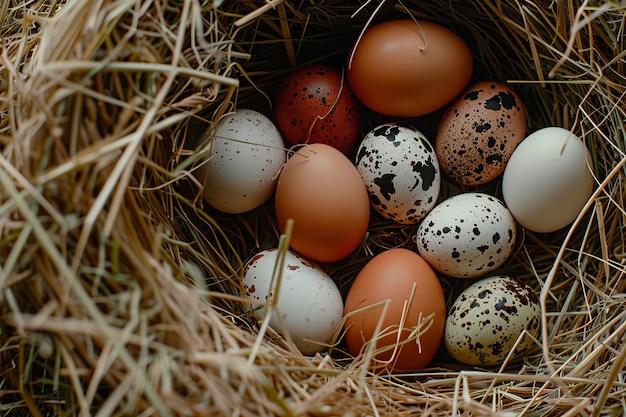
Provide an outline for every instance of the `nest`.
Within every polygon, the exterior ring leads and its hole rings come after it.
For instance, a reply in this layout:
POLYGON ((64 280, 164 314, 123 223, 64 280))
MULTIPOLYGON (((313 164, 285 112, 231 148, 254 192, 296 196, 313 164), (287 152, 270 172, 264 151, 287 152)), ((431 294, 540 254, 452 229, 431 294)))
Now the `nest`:
MULTIPOLYGON (((0 63, 0 404, 1 415, 157 415, 161 416, 424 415, 624 415, 626 383, 625 176, 626 6, 615 1, 373 1, 352 5, 337 0, 227 1, 220 5, 207 0, 7 0, 0 7, 1 32, 0 63), (243 266, 254 253, 279 244, 271 201, 250 213, 226 216, 204 205, 194 171, 199 164, 202 133, 227 112, 240 107, 268 112, 273 85, 293 67, 317 61, 342 65, 353 41, 368 24, 409 14, 453 27, 468 43, 474 55, 477 76, 510 83, 522 97, 529 112, 529 130, 551 125, 570 128, 582 137, 592 156, 597 188, 578 219, 566 231, 537 235, 526 231, 512 259, 500 271, 526 281, 538 291, 542 306, 542 334, 526 357, 494 369, 465 368, 441 353, 428 369, 409 375, 371 374, 367 356, 349 358, 338 341, 333 354, 305 357, 270 329, 265 330, 245 313, 240 295, 243 266)), ((406 246, 415 230, 374 218, 367 243, 353 257, 325 266, 344 292, 368 258, 389 247, 406 246)), ((449 298, 465 284, 450 280, 445 288, 449 298)), ((379 121, 370 114, 369 125, 379 121)))

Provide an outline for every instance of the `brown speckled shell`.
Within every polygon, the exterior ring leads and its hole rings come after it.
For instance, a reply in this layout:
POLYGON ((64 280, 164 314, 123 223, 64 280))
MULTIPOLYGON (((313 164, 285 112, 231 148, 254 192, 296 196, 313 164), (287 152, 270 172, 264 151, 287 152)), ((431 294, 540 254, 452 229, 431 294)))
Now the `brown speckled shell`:
POLYGON ((451 356, 463 363, 470 365, 491 366, 498 365, 509 356, 515 358, 526 352, 533 344, 532 338, 525 336, 517 343, 524 331, 537 339, 540 329, 540 305, 536 295, 531 287, 519 280, 508 276, 493 276, 475 282, 459 295, 448 313, 444 335, 445 346, 451 356))
POLYGON ((485 81, 472 85, 453 103, 442 117, 438 127, 436 138, 436 152, 442 171, 456 182, 465 185, 479 185, 492 181, 502 173, 513 151, 526 135, 527 122, 525 109, 518 95, 509 87, 498 82, 485 81))
POLYGON ((291 145, 302 143, 323 143, 334 147, 345 154, 349 153, 356 145, 359 139, 360 108, 357 101, 344 78, 341 70, 325 65, 311 64, 292 71, 281 83, 274 99, 274 112, 276 124, 284 139, 291 145))

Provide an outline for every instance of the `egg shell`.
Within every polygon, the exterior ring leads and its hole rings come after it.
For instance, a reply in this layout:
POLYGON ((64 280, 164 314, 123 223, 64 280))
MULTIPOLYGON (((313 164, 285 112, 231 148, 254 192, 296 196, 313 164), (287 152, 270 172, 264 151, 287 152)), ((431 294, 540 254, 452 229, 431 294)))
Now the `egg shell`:
POLYGON ((370 365, 374 371, 409 372, 424 368, 431 362, 438 350, 442 340, 446 313, 445 298, 440 282, 431 267, 415 252, 400 247, 383 251, 368 262, 359 273, 350 288, 345 303, 345 339, 349 352, 356 357, 372 342, 378 352, 370 365), (380 334, 375 332, 381 321, 380 334), (382 305, 388 302, 386 313, 382 305), (422 328, 421 335, 415 330, 422 328), (432 321, 428 318, 432 314, 432 321))
POLYGON ((435 147, 442 171, 452 179, 460 184, 473 186, 488 183, 501 175, 511 155, 516 147, 525 137, 527 123, 525 107, 519 97, 512 88, 504 84, 491 81, 483 81, 473 85, 451 104, 440 120, 436 134, 435 147))
POLYGON ((218 210, 233 214, 246 212, 257 208, 270 198, 275 189, 280 169, 287 159, 287 154, 283 140, 278 130, 271 120, 259 112, 247 109, 241 109, 222 118, 208 133, 208 154, 204 162, 195 173, 196 177, 203 185, 203 195, 208 204, 218 210))
POLYGON ((274 99, 274 113, 276 124, 284 139, 291 145, 303 143, 323 143, 332 146, 346 154, 354 149, 359 138, 360 114, 359 104, 347 83, 341 70, 327 65, 311 64, 292 71, 280 84, 274 99))
POLYGON ((378 126, 367 134, 359 146, 357 153, 356 166, 367 187, 372 207, 386 218, 401 224, 413 224, 418 222, 435 206, 440 188, 439 165, 433 148, 425 136, 418 129, 393 123, 378 126))
POLYGON ((547 127, 536 131, 524 139, 513 153, 505 169, 502 179, 502 188, 503 198, 509 209, 519 224, 529 230, 541 233, 554 232, 567 226, 575 220, 593 192, 595 181, 590 169, 592 162, 590 154, 581 139, 566 129, 558 127, 547 127))
POLYGON ((471 78, 473 67, 473 60, 471 52, 463 40, 451 30, 432 22, 409 19, 388 20, 366 30, 361 38, 357 40, 348 56, 347 69, 347 78, 356 97, 368 108, 384 115, 399 117, 411 117, 424 115, 444 107, 461 93, 471 78))
POLYGON ((347 257, 362 243, 368 228, 370 213, 369 199, 365 185, 354 165, 343 153, 326 144, 313 144, 302 147, 291 156, 283 168, 279 177, 275 197, 275 207, 276 219, 281 233, 285 233, 288 219, 294 220, 290 244, 293 250, 316 262, 333 262, 347 257))
POLYGON ((417 251, 433 268, 446 275, 458 278, 472 278, 487 274, 501 266, 510 256, 515 245, 516 235, 516 224, 514 218, 501 201, 495 197, 484 193, 468 192, 451 196, 435 206, 419 225, 416 236, 417 251))
POLYGON ((267 305, 275 303, 269 324, 276 332, 285 335, 287 331, 294 343, 303 354, 312 355, 325 349, 325 344, 330 342, 341 323, 343 311, 343 301, 340 291, 330 276, 318 265, 290 251, 280 251, 274 248, 260 252, 249 261, 246 267, 244 278, 245 297, 250 301, 251 312, 261 321, 265 318, 267 305), (284 262, 280 269, 280 255, 284 253, 284 262), (280 271, 280 282, 278 276, 280 271))
POLYGON ((444 343, 447 350, 453 358, 468 365, 491 366, 500 364, 508 357, 514 359, 527 352, 533 345, 533 338, 525 336, 518 341, 524 332, 536 339, 539 335, 541 312, 540 305, 536 295, 531 287, 517 279, 506 276, 495 276, 482 279, 472 284, 462 292, 454 302, 447 316, 444 334, 444 343))

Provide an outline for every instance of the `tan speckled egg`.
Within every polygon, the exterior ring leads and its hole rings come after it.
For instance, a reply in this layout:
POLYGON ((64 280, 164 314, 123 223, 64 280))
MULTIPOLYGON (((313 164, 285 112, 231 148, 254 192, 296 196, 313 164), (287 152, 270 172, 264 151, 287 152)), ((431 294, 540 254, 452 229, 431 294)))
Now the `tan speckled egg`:
POLYGON ((471 285, 462 292, 453 304, 447 316, 444 334, 444 342, 447 350, 453 358, 467 365, 490 366, 499 365, 508 357, 515 359, 527 352, 533 345, 533 339, 529 335, 536 339, 539 335, 540 327, 540 305, 536 295, 530 286, 515 278, 500 275, 481 279, 471 285))
POLYGON ((435 141, 436 152, 442 171, 456 182, 465 185, 479 185, 492 181, 502 173, 513 151, 525 136, 527 127, 527 122, 525 108, 518 95, 509 87, 501 83, 490 81, 483 81, 473 85, 451 104, 440 120, 435 141))

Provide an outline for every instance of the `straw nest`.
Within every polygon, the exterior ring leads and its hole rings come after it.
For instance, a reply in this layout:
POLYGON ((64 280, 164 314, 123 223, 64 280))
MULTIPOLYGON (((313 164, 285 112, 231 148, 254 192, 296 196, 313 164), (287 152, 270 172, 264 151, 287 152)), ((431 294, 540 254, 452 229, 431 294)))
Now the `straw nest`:
MULTIPOLYGON (((210 0, 8 0, 1 3, 0 89, 0 415, 205 415, 621 415, 626 412, 626 320, 624 223, 625 151, 625 49, 626 7, 623 3, 592 1, 375 1, 350 4, 340 1, 228 1, 216 8, 210 0), (339 342, 330 355, 304 357, 270 330, 264 331, 245 314, 239 298, 243 265, 255 252, 279 244, 270 202, 247 215, 223 215, 204 206, 192 173, 199 163, 201 132, 225 113, 245 106, 267 112, 272 86, 293 66, 317 60, 341 64, 354 39, 366 24, 409 14, 453 27, 471 45, 479 75, 512 83, 528 107, 530 129, 553 125, 570 128, 583 138, 592 155, 597 188, 578 220, 567 230, 546 235, 525 233, 513 258, 501 272, 519 277, 537 289, 542 305, 543 333, 527 357, 492 370, 462 367, 441 353, 427 370, 411 375, 371 375, 367 357, 348 358, 339 342)), ((353 257, 326 267, 344 290, 370 256, 388 247, 409 245, 413 229, 374 219, 367 242, 353 257)), ((443 281, 449 297, 465 283, 443 281)))

